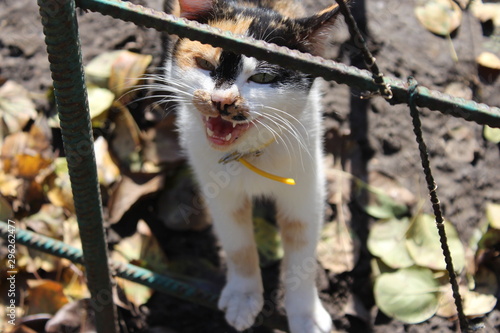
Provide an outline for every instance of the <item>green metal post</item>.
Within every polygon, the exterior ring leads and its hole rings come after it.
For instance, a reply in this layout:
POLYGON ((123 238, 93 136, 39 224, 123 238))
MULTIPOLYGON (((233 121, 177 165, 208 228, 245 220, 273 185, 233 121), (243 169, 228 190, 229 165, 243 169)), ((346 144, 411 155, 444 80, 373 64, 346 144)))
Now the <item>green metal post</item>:
POLYGON ((81 239, 87 279, 96 317, 96 327, 99 333, 113 333, 118 331, 116 311, 114 307, 111 280, 108 265, 108 257, 103 225, 102 207, 98 182, 93 145, 93 138, 83 69, 79 36, 75 10, 75 4, 73 0, 38 0, 55 92, 55 95, 69 171, 81 239))

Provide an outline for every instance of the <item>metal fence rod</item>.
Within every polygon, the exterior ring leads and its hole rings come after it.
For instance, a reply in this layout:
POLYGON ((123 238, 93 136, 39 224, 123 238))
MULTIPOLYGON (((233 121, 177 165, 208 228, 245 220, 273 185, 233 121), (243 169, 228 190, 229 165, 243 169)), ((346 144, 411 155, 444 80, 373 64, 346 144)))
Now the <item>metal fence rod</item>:
MULTIPOLYGON (((112 260, 110 258, 109 262, 110 266, 116 275, 125 279, 147 286, 151 288, 182 299, 199 304, 212 309, 216 309, 218 295, 192 286, 187 283, 168 277, 134 265, 112 260)), ((81 264, 86 264, 81 250, 55 239, 26 230, 16 228, 16 242, 34 249, 59 257, 65 258, 73 262, 81 264)), ((8 233, 8 224, 0 220, 0 236, 7 237, 8 233)))
MULTIPOLYGON (((180 299, 198 304, 216 311, 217 307, 218 294, 209 290, 207 289, 217 289, 214 285, 206 289, 196 287, 187 282, 168 276, 155 273, 147 269, 133 265, 113 260, 109 260, 110 266, 116 276, 147 286, 158 291, 180 299)), ((15 232, 16 238, 16 243, 24 245, 37 250, 81 264, 85 263, 83 256, 82 251, 61 241, 26 230, 16 228, 15 232)), ((263 316, 261 323, 269 327, 287 331, 287 327, 286 318, 277 313, 273 313, 268 316, 263 316)), ((0 220, 0 237, 5 238, 10 234, 9 230, 8 223, 0 220)), ((96 306, 102 306, 103 300, 108 301, 102 294, 94 301, 96 306)), ((113 301, 111 297, 109 301, 113 301)))
MULTIPOLYGON (((75 0, 79 7, 143 26, 209 44, 259 59, 304 72, 317 77, 321 77, 354 87, 362 91, 377 92, 380 87, 373 82, 371 73, 367 71, 293 50, 242 36, 237 36, 203 24, 178 18, 152 9, 130 3, 117 0, 75 0)), ((417 102, 419 107, 424 107, 467 120, 500 128, 500 108, 486 105, 440 93, 421 86, 419 89, 417 102)), ((384 81, 391 86, 394 95, 389 103, 396 104, 407 104, 409 96, 407 83, 402 80, 384 77, 384 81)))
POLYGON ((113 301, 111 279, 109 271, 107 247, 104 232, 102 207, 93 146, 93 137, 83 70, 80 44, 74 0, 38 0, 53 81, 56 102, 75 206, 75 210, 81 238, 88 287, 91 295, 93 305, 104 299, 97 309, 94 305, 97 331, 101 333, 111 333, 118 332, 118 324, 116 310, 113 301))

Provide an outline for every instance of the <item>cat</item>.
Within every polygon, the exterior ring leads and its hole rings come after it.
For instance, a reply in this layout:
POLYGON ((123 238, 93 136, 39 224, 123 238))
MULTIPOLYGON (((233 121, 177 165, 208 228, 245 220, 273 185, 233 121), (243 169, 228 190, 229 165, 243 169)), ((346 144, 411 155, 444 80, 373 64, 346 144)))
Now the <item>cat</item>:
MULTIPOLYGON (((292 333, 331 332, 332 319, 320 301, 315 283, 316 269, 315 251, 324 216, 325 180, 323 173, 322 131, 319 83, 309 75, 184 38, 174 37, 165 65, 164 88, 173 94, 172 100, 177 102, 177 123, 181 145, 186 153, 213 221, 215 231, 227 256, 227 280, 217 305, 224 312, 227 322, 238 330, 244 330, 252 326, 263 305, 263 289, 252 223, 252 198, 261 197, 274 199, 285 255, 283 260, 285 303, 289 326, 292 333), (297 183, 293 186, 271 179, 238 163, 243 161, 260 170, 291 178, 297 183)), ((171 8, 173 14, 218 28, 320 56, 326 44, 326 34, 334 24, 339 11, 336 4, 311 16, 305 16, 299 1, 273 0, 176 0, 171 8)))

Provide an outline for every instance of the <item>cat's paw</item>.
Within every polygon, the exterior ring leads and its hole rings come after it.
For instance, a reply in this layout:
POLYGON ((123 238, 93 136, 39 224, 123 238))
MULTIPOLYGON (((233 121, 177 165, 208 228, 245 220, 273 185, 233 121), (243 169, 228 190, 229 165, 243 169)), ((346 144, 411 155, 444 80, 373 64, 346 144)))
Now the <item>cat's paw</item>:
POLYGON ((219 309, 225 312, 226 321, 235 328, 240 331, 244 330, 252 326, 258 313, 261 311, 263 304, 263 296, 261 292, 244 292, 233 287, 226 286, 221 295, 218 304, 219 309))
POLYGON ((305 314, 294 314, 292 313, 288 314, 288 319, 291 333, 329 333, 332 331, 333 327, 332 319, 326 310, 321 306, 317 306, 313 312, 305 314))

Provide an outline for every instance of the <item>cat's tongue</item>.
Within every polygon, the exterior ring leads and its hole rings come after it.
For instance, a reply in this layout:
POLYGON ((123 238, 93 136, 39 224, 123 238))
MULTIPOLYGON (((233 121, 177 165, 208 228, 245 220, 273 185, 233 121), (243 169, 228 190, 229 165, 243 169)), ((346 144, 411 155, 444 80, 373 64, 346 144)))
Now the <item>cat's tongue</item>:
POLYGON ((230 122, 223 119, 219 116, 220 117, 211 117, 205 120, 205 124, 207 131, 207 136, 209 140, 213 143, 217 145, 228 145, 234 142, 238 137, 244 125, 234 124, 230 122))

